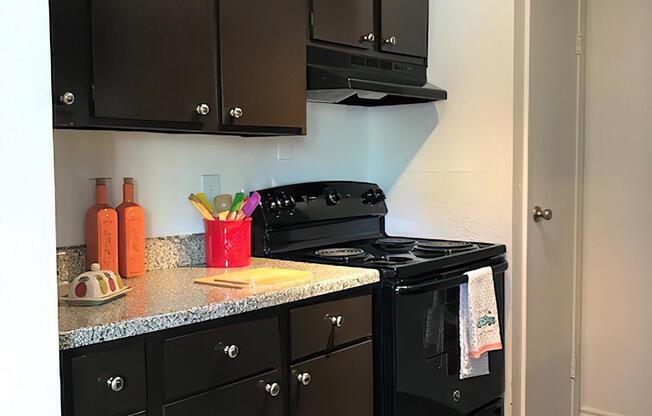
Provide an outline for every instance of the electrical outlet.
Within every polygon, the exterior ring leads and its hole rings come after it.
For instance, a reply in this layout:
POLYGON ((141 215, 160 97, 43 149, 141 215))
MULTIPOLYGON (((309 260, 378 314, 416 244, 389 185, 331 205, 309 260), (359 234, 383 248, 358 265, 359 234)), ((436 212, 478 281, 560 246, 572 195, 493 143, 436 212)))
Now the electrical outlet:
POLYGON ((202 175, 202 192, 206 195, 210 202, 217 196, 221 193, 221 189, 220 176, 217 174, 213 174, 209 175, 202 175))

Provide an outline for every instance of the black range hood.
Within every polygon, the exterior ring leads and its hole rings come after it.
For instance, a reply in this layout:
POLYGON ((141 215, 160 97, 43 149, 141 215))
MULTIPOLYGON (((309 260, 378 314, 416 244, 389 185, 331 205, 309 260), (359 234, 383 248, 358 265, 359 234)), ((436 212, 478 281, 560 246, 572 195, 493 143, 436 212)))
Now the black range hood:
POLYGON ((431 102, 447 99, 447 92, 426 82, 426 65, 381 57, 367 56, 346 51, 308 46, 308 101, 363 106, 382 106, 431 102))

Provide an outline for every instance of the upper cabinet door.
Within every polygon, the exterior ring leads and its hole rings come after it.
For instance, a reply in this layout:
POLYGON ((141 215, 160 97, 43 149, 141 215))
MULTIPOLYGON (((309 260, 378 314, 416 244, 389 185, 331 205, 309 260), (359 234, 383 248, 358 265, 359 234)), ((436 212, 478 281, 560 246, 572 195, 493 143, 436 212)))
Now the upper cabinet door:
POLYGON ((92 48, 93 116, 103 118, 185 123, 192 123, 193 129, 215 128, 217 124, 217 73, 215 63, 217 43, 215 1, 208 0, 92 0, 92 48))
POLYGON ((305 0, 219 0, 219 16, 222 107, 221 121, 223 130, 234 130, 239 132, 305 134, 306 118, 306 23, 307 9, 305 0))
POLYGON ((428 12, 429 14, 428 0, 381 0, 382 5, 381 10, 381 22, 382 38, 380 39, 381 51, 420 57, 427 57, 428 49, 428 12))
MULTIPOLYGON (((312 0, 312 7, 311 24, 312 30, 311 37, 315 39, 373 50, 377 36, 374 32, 374 0, 312 0)), ((393 0, 397 2, 401 0, 393 0)))

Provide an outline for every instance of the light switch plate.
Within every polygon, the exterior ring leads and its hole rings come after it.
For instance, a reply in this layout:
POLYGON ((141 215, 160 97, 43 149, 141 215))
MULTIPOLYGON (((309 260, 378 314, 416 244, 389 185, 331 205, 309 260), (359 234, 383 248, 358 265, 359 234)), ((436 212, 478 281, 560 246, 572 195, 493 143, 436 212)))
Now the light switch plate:
POLYGON ((211 174, 207 175, 202 175, 202 191, 207 197, 210 202, 217 196, 221 193, 221 189, 220 176, 217 174, 211 174))

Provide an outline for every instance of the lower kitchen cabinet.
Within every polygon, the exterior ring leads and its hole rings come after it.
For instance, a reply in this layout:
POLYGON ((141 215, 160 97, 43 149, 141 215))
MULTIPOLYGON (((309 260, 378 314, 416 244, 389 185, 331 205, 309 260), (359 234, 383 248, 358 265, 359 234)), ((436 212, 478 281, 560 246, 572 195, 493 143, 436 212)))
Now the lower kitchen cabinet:
POLYGON ((283 416, 283 398, 281 385, 282 381, 279 371, 274 371, 236 383, 183 400, 164 406, 164 416, 212 416, 216 415, 225 416, 283 416))
POLYGON ((372 342, 370 340, 327 355, 315 358, 292 366, 291 381, 292 388, 291 395, 291 415, 296 416, 360 416, 373 414, 373 359, 372 342))
POLYGON ((373 416, 373 356, 371 322, 371 287, 367 286, 306 301, 296 302, 245 314, 136 336, 61 352, 62 416, 350 416, 373 416), (301 345, 301 355, 292 354, 293 346, 301 345), (302 345, 301 339, 315 339, 319 342, 302 345))

